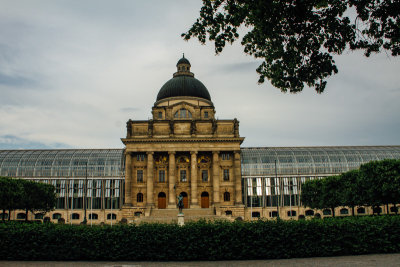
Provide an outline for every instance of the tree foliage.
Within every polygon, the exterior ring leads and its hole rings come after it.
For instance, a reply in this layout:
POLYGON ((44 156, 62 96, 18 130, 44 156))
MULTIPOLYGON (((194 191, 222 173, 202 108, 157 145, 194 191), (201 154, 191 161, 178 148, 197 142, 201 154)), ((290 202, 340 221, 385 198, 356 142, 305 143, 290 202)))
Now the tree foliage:
POLYGON ((354 216, 354 206, 371 206, 375 208, 384 205, 392 204, 397 205, 400 200, 400 160, 392 159, 387 159, 380 161, 373 161, 361 165, 359 170, 355 170, 349 171, 338 176, 333 176, 318 180, 312 180, 307 182, 302 185, 301 198, 303 205, 311 208, 318 209, 331 208, 334 216, 334 207, 347 206, 352 208, 352 213, 354 216))
POLYGON ((363 165, 360 168, 361 183, 359 186, 366 192, 362 200, 367 205, 375 207, 382 205, 393 204, 397 204, 400 199, 400 160, 390 159, 380 161, 373 161, 363 165))
MULTIPOLYGON (((23 193, 22 183, 21 183, 17 180, 11 178, 5 177, 0 177, 0 208, 2 211, 3 215, 1 219, 4 220, 5 212, 6 210, 9 211, 13 210, 20 207, 20 205, 23 193)), ((8 218, 10 219, 10 215, 8 218)))
POLYGON ((220 53, 227 43, 232 43, 239 39, 239 34, 244 34, 241 40, 245 53, 264 60, 257 69, 259 76, 258 83, 263 83, 266 78, 271 81, 272 85, 284 92, 289 91, 293 93, 302 91, 305 85, 312 87, 319 93, 323 92, 327 84, 326 78, 339 72, 332 55, 343 53, 346 49, 355 50, 362 50, 366 56, 386 50, 396 57, 400 54, 400 2, 396 0, 315 0, 311 1, 299 0, 203 0, 203 5, 200 11, 200 16, 188 31, 181 36, 186 40, 196 36, 203 45, 208 40, 214 42, 216 54, 220 53))
POLYGON ((27 180, 4 177, 0 177, 0 208, 5 214, 5 210, 11 211, 17 209, 22 209, 26 211, 26 220, 29 211, 34 212, 47 212, 54 209, 56 202, 55 187, 51 185, 27 180))
POLYGON ((332 215, 335 216, 335 211, 334 209, 342 204, 340 196, 341 188, 342 185, 338 176, 333 176, 323 179, 317 179, 311 180, 307 182, 302 185, 301 194, 301 200, 304 206, 309 207, 313 209, 321 209, 330 208, 332 211, 332 215))
POLYGON ((359 170, 352 170, 347 172, 340 175, 340 179, 342 184, 341 201, 343 205, 351 207, 352 211, 352 215, 354 215, 354 207, 361 205, 365 202, 363 198, 365 198, 366 192, 362 190, 366 187, 365 186, 361 186, 362 182, 360 179, 360 174, 359 170))

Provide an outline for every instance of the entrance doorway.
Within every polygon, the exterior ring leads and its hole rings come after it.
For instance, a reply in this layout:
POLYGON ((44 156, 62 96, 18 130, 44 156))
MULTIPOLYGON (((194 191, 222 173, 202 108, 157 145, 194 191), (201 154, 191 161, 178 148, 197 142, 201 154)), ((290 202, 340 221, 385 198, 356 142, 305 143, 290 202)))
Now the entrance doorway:
POLYGON ((201 197, 201 208, 209 208, 209 196, 208 192, 202 192, 201 197))
POLYGON ((185 209, 189 208, 188 201, 188 196, 186 192, 181 192, 180 194, 182 195, 183 199, 183 204, 185 209))
POLYGON ((158 208, 161 209, 165 209, 166 207, 166 194, 164 192, 160 192, 158 195, 158 208))

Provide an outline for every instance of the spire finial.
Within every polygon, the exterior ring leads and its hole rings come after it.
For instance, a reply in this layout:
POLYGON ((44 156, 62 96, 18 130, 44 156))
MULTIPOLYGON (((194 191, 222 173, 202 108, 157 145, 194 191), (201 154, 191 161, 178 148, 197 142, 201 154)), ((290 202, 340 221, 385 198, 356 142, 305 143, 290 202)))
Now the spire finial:
POLYGON ((186 58, 184 56, 184 52, 183 54, 183 58, 186 58))

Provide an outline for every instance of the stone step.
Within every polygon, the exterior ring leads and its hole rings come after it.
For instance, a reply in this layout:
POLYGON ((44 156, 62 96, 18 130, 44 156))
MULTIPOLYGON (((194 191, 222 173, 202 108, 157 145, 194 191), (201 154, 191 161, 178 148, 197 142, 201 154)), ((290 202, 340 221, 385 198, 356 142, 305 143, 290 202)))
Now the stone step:
MULTIPOLYGON (((143 217, 135 219, 135 223, 139 224, 142 223, 177 223, 177 216, 173 217, 157 217, 152 216, 148 217, 143 217)), ((221 220, 229 220, 229 218, 221 216, 211 215, 200 215, 186 216, 186 214, 184 218, 185 222, 202 220, 203 219, 208 221, 221 220)))
MULTIPOLYGON (((183 209, 183 213, 185 214, 185 218, 187 216, 213 216, 214 214, 214 210, 210 208, 203 209, 201 208, 192 208, 194 209, 188 208, 190 209, 183 209)), ((150 217, 177 217, 179 210, 177 209, 152 209, 150 217)))

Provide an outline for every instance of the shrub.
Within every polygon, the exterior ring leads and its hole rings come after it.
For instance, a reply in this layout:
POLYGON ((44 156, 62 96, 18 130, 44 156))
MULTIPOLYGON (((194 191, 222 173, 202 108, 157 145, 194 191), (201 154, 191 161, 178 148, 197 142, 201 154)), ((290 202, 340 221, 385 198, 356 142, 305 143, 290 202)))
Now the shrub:
POLYGON ((211 222, 201 221, 188 223, 181 227, 173 224, 156 224, 101 226, 45 224, 5 223, 0 225, 0 259, 5 260, 101 260, 137 261, 150 260, 154 261, 217 260, 269 259, 278 258, 307 257, 376 253, 393 253, 400 252, 400 216, 375 216, 371 217, 356 217, 330 218, 319 220, 284 221, 280 220, 266 221, 260 220, 249 222, 240 221, 230 222, 223 221, 211 222))

